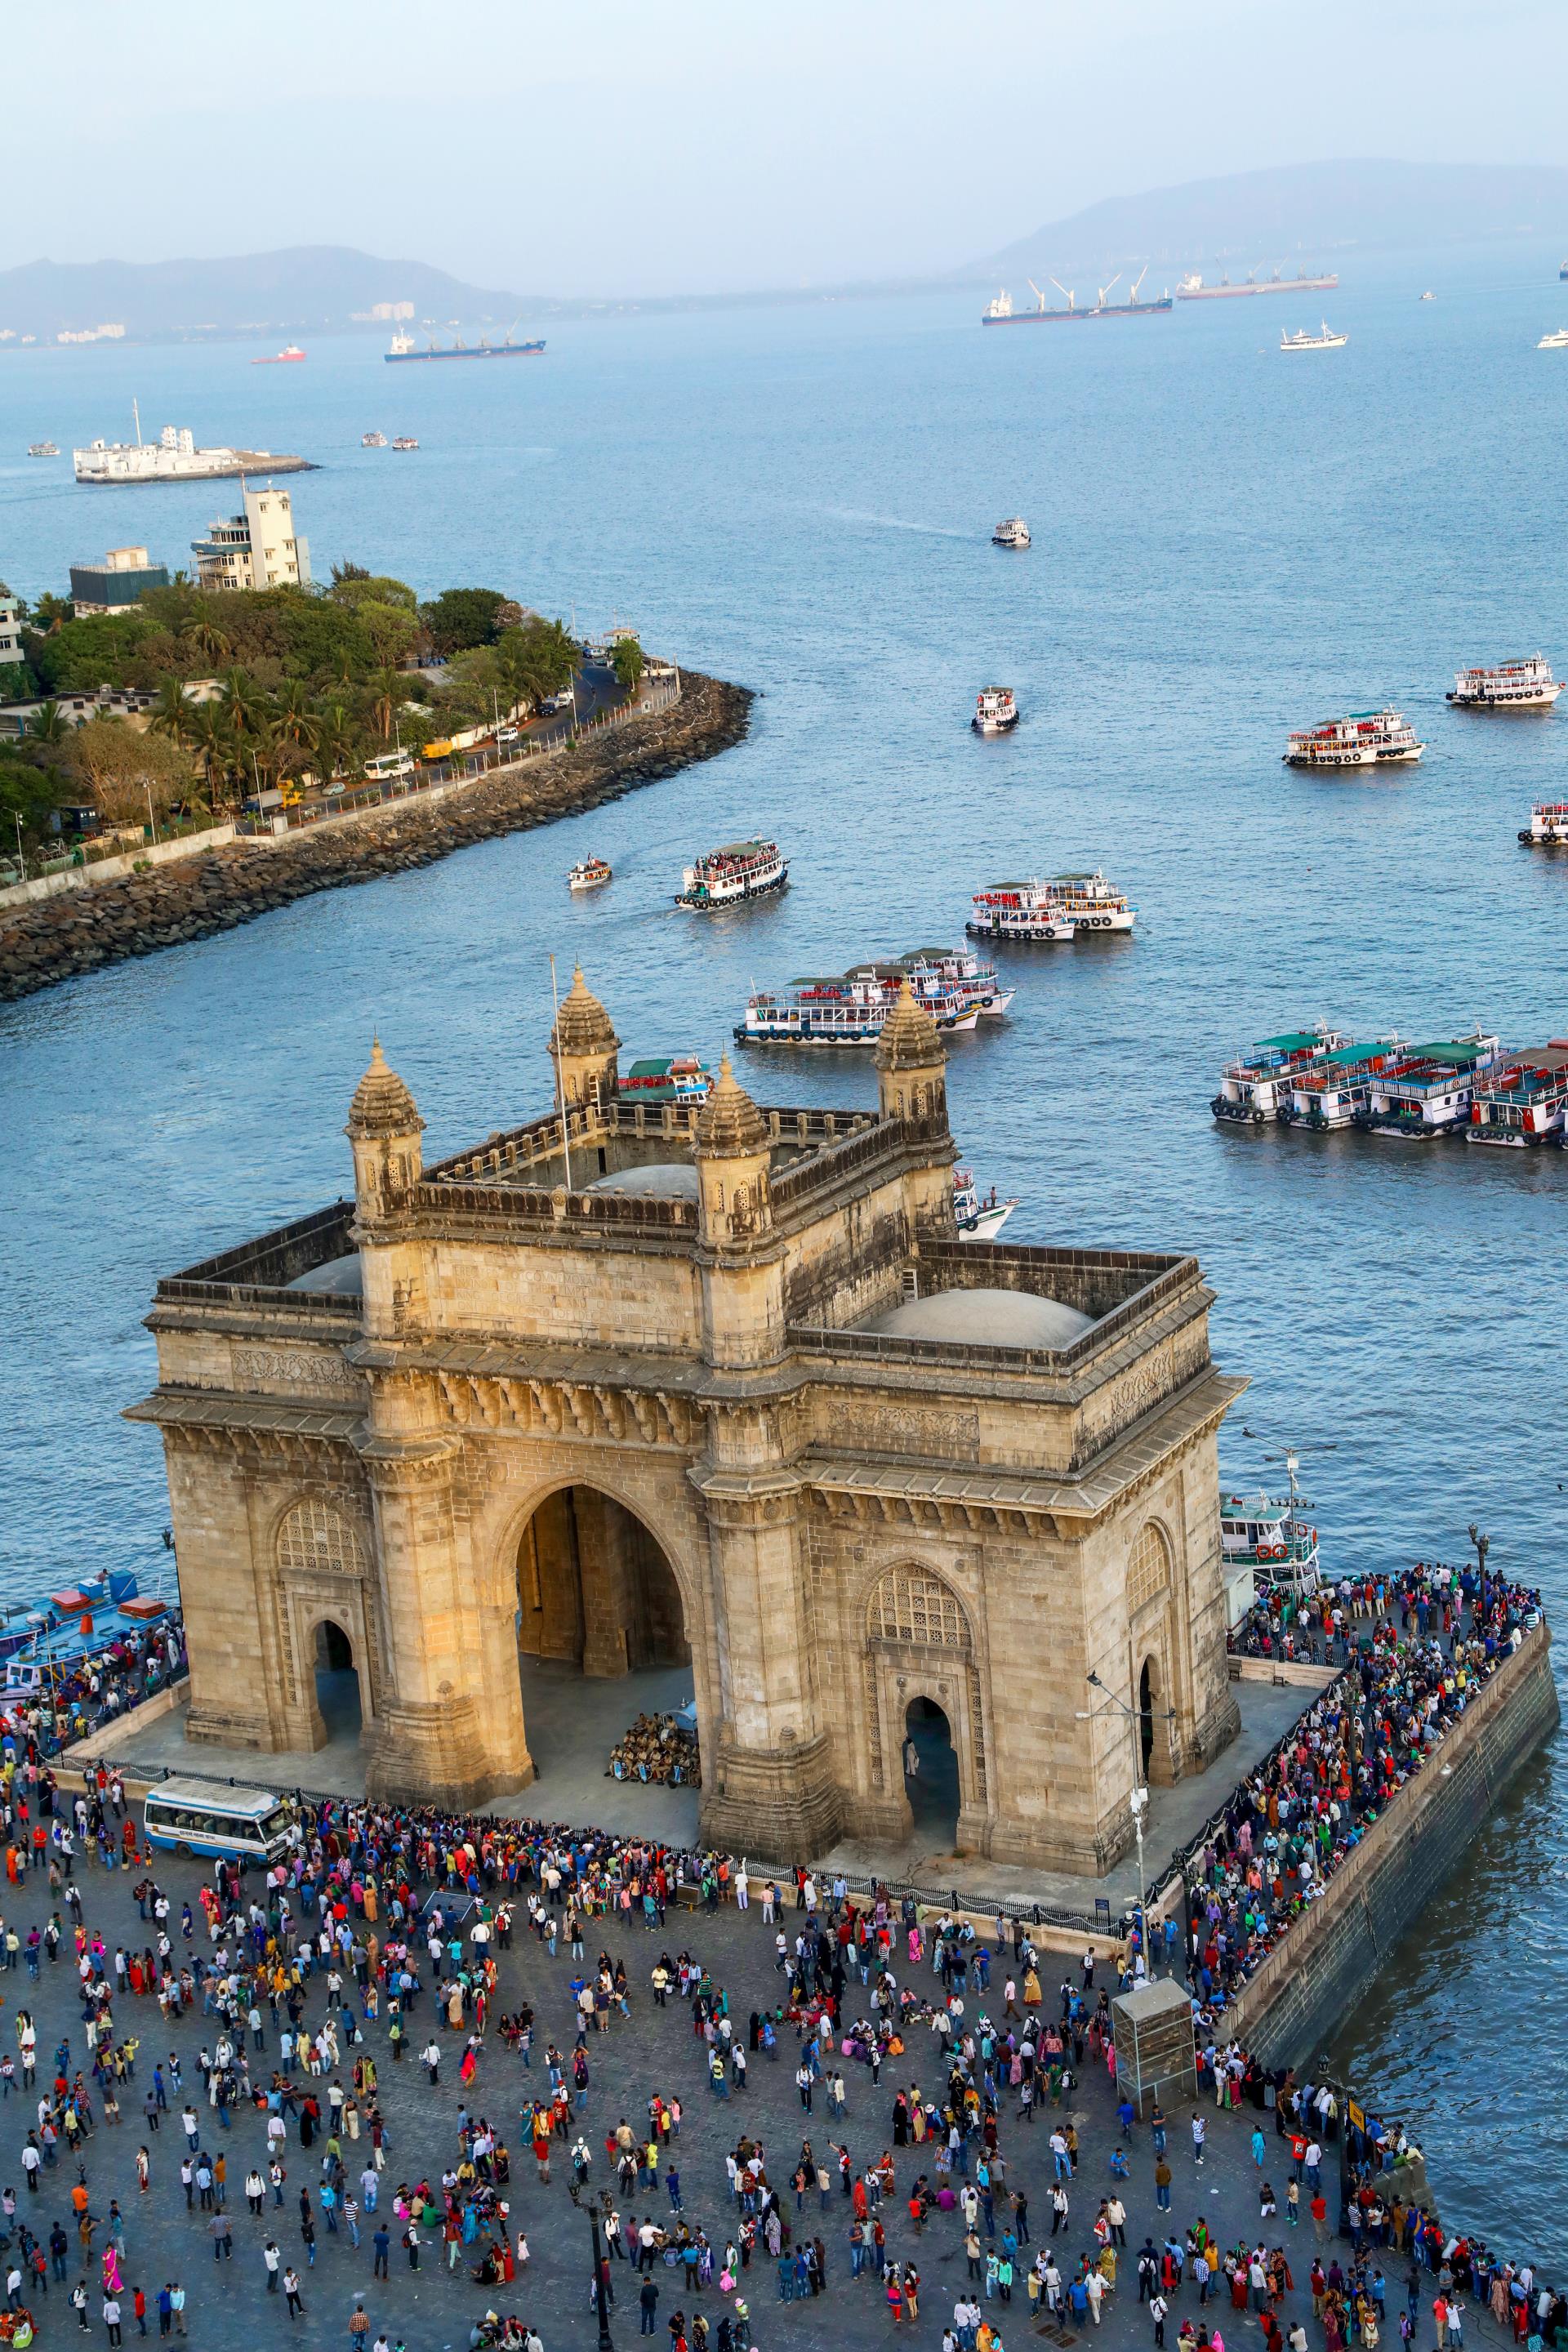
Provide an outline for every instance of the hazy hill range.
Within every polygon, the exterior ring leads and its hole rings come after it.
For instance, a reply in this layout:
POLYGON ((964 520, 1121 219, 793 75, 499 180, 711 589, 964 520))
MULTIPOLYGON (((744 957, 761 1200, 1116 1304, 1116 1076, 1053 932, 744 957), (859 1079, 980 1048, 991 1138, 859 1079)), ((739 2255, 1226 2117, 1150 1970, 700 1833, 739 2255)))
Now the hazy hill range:
POLYGON ((106 322, 123 322, 128 341, 168 340, 253 332, 281 336, 363 326, 385 333, 386 322, 354 319, 380 304, 412 302, 415 325, 426 320, 505 327, 520 313, 552 310, 550 303, 469 285, 443 270, 417 262, 381 259, 353 249, 322 245, 228 258, 141 263, 114 260, 73 265, 40 260, 0 272, 0 329, 52 341, 61 331, 81 331, 106 322))
POLYGON ((1546 166, 1433 165, 1385 161, 1349 161, 1275 167, 1105 200, 981 257, 961 274, 967 279, 1018 280, 1079 268, 1114 268, 1148 260, 1156 270, 1227 263, 1239 268, 1263 263, 1331 267, 1350 248, 1425 247, 1531 235, 1560 240, 1568 254, 1568 169, 1546 166))

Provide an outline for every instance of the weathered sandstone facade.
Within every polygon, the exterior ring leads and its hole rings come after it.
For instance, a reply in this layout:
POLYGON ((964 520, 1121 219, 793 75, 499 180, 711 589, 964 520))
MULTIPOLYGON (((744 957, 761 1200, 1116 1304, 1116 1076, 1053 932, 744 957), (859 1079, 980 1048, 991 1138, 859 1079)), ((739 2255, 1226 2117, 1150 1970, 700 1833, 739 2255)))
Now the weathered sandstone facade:
POLYGON ((702 1748, 704 1834, 761 1856, 805 1856, 846 1833, 896 1842, 909 1830, 900 1748, 911 1703, 930 1699, 946 1717, 960 1765, 960 1846, 1004 1860, 1101 1872, 1126 1848, 1141 1747, 1155 1781, 1202 1768, 1237 1726, 1226 1665, 1215 1432, 1240 1385, 1213 1367, 1206 1328, 1211 1297, 1192 1257, 962 1243, 953 1227, 943 1054, 930 1018, 905 997, 878 1047, 878 1113, 759 1109, 725 1068, 705 1106, 635 1107, 616 1094, 617 1039, 579 973, 552 1035, 560 1109, 426 1170, 414 1100, 376 1049, 349 1116, 356 1197, 161 1283, 153 1314, 161 1384, 132 1413, 162 1427, 191 1646, 191 1737, 277 1750, 321 1742, 314 1666, 324 1641, 358 1668, 372 1789, 464 1806, 524 1785, 531 1776, 518 1652, 576 1661, 589 1677, 690 1657, 702 1748))

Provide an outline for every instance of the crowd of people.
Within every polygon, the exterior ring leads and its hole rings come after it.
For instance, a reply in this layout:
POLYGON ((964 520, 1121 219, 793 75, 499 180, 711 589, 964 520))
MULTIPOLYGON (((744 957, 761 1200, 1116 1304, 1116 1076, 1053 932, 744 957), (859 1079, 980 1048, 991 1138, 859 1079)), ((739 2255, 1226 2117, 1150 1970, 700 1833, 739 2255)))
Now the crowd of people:
POLYGON ((614 1779, 700 1787, 700 1754, 696 1730, 686 1727, 674 1713, 644 1713, 638 1717, 611 1750, 605 1773, 614 1779))
MULTIPOLYGON (((1537 1597, 1490 1578, 1486 1597, 1422 1570, 1346 1607, 1355 1661, 1241 1791, 1197 1862, 1191 1952, 1202 2098, 1178 2133, 1157 2110, 1140 2119, 1118 2083, 1111 1994, 1142 1957, 1112 1971, 1088 1948, 1058 1982, 1023 1920, 940 1911, 808 1871, 758 1875, 744 1858, 566 1826, 322 1798, 302 1808, 298 1844, 262 1876, 224 1863, 188 1902, 167 1891, 107 1766, 68 1797, 34 1728, 13 1719, 0 1754, 11 1885, 0 1949, 28 1982, 74 1970, 82 2025, 41 2056, 32 2005, 13 2008, 16 2053, 0 2056, 0 2101, 37 2099, 20 2156, 25 2194, 4 2193, 12 2336, 52 2289, 84 2316, 95 2298, 111 2346, 129 2324, 185 2333, 185 2285, 132 2274, 127 2210, 90 2182, 89 2150, 105 2125, 140 2133, 127 2206, 177 2184, 221 2263, 233 2258, 238 2202, 287 2321, 313 2326, 317 2254, 326 2240, 371 2266, 368 2293, 397 2269, 462 2274, 485 2300, 469 2345, 545 2352, 532 2319, 524 2208, 559 2193, 594 2221, 598 2262, 584 2289, 634 2303, 643 2334, 667 2330, 672 2352, 752 2352, 771 2305, 874 2293, 894 2326, 920 2325, 932 2262, 963 2250, 964 2272, 940 2314, 943 2352, 1002 2352, 1014 2318, 1093 2325, 1134 2286, 1161 2348, 1220 2352, 1226 2307, 1262 2327, 1268 2352, 1307 2352, 1306 2289, 1323 2352, 1376 2352, 1381 2332, 1431 2303, 1440 2352, 1461 2338, 1466 2297, 1504 2318, 1521 2344, 1568 2342, 1568 2309, 1532 2275, 1440 2229, 1426 2204, 1398 2193, 1405 2145, 1354 2120, 1329 2085, 1268 2073, 1222 2040, 1226 1998, 1529 1623, 1537 1597), (1216 2243, 1201 2210, 1208 2110, 1255 2111, 1258 2229, 1216 2243), (405 2066, 452 2095, 429 2108, 439 2147, 393 2158, 384 2076, 405 2066), (692 2101, 737 2110, 722 2174, 682 2167, 681 2125, 692 2101), (79 1869, 92 1859, 135 1901, 138 1934, 109 1937, 89 1916, 79 1869), (771 1971, 770 2000, 733 1992, 718 1956, 753 1909, 760 1937, 744 1966, 771 1971), (644 2063, 664 2074, 624 2116, 604 2105, 606 2061, 644 2063), (686 2016, 689 2077, 670 2082, 669 2036, 641 2031, 649 2005, 686 2016), (33 2199, 71 2177, 70 2222, 33 2227, 33 2199), (161 2045, 199 2036, 196 2052, 146 2060, 142 2016, 157 2002, 161 2045), (1128 2206, 1152 2187, 1154 2230, 1130 2252, 1128 2206), (1086 2189, 1090 2123, 1114 2140, 1105 2173, 1086 2189), (775 2123, 786 2100, 801 2137, 775 2123)), ((363 2352, 394 2352, 360 2305, 350 2336, 363 2352)))
POLYGON ((1511 1655, 1542 1612, 1539 1591, 1476 1572, 1420 1565, 1397 1576, 1347 1582, 1292 1603, 1278 1595, 1268 1605, 1282 1643, 1315 1622, 1323 1640, 1343 1645, 1349 1661, 1261 1765, 1240 1783, 1219 1820, 1188 1857, 1190 1979, 1199 2000, 1223 2004, 1253 1972, 1354 1848, 1394 1795, 1415 1774, 1505 1657, 1511 1655))
POLYGON ((58 1663, 31 1660, 26 1652, 19 1652, 10 1669, 15 1685, 0 1696, 0 1737, 39 1756, 52 1756, 131 1710, 187 1671, 183 1622, 173 1615, 146 1627, 126 1629, 100 1647, 58 1663))

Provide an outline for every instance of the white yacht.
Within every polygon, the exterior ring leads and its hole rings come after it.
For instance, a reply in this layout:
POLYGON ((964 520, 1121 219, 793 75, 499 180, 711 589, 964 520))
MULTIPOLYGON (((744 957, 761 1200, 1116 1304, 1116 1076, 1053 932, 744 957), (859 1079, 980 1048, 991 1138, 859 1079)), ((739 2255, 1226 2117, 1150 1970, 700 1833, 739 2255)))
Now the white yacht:
POLYGON ((1031 544, 1031 536, 1028 525, 1022 518, 1014 517, 998 523, 992 535, 993 544, 1008 549, 1027 550, 1031 544))
POLYGON ((1552 350, 1568 347, 1568 327, 1552 332, 1549 332, 1540 339, 1536 347, 1540 350, 1552 350))
POLYGON ((1320 334, 1314 336, 1303 328, 1293 334, 1282 334, 1280 347, 1281 352, 1298 352, 1342 348, 1348 343, 1348 335, 1329 330, 1325 321, 1321 321, 1320 334))

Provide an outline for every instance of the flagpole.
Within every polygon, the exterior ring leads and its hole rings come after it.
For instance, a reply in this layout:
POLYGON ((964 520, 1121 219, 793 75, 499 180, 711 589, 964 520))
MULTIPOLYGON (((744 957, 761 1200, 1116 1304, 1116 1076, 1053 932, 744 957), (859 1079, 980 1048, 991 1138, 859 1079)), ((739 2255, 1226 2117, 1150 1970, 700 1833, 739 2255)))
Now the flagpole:
POLYGON ((550 958, 557 1047, 555 1057, 558 1099, 561 1119, 566 1191, 571 1193, 572 1182, 566 1106, 562 1068, 559 1035, 559 1015, 560 1004, 555 957, 552 951, 550 958))

